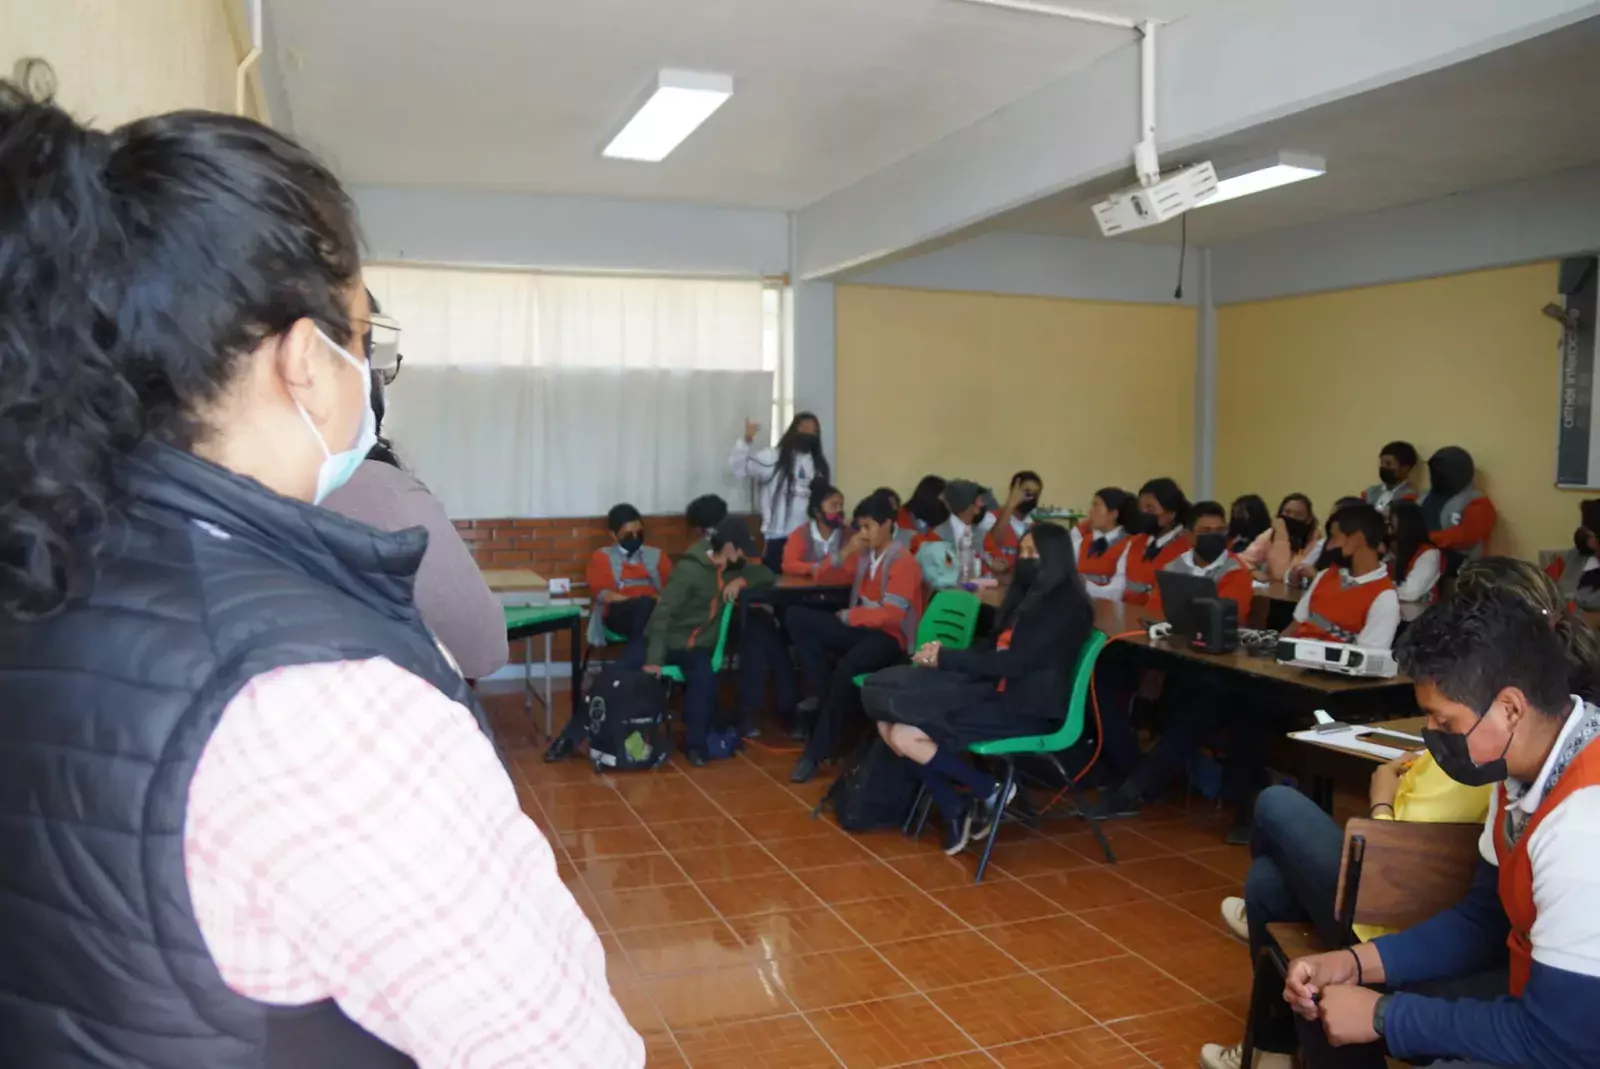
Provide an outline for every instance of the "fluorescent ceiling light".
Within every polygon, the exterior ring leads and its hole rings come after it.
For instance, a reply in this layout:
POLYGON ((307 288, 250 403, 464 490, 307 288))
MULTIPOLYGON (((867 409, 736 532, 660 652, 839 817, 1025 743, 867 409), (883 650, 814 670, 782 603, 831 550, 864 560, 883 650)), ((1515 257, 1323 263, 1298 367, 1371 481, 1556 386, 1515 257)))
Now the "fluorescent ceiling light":
POLYGON ((732 93, 733 80, 729 75, 664 68, 660 72, 655 90, 628 122, 603 151, 605 157, 652 162, 660 162, 728 100, 732 93))
POLYGON ((1325 161, 1316 157, 1285 153, 1266 161, 1261 161, 1234 172, 1231 176, 1219 178, 1216 192, 1199 203, 1196 207, 1204 207, 1323 175, 1325 171, 1325 161))

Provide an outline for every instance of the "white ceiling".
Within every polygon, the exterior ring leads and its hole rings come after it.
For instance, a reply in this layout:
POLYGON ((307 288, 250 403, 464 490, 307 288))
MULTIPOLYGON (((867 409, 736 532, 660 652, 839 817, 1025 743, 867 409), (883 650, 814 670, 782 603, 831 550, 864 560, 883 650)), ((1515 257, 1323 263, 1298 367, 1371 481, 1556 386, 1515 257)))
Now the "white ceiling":
MULTIPOLYGON (((1368 212, 1600 161, 1600 25, 1599 18, 1459 65, 1234 134, 1179 157, 1163 156, 1163 168, 1210 157, 1220 169, 1290 150, 1324 157, 1328 170, 1322 177, 1189 213, 1188 240, 1201 246, 1222 243, 1280 228, 1368 212)), ((1099 237, 1088 205, 1132 176, 1099 187, 1073 190, 989 220, 981 227, 1061 235, 1099 237)), ((1173 244, 1179 241, 1179 221, 1114 239, 1173 244)))
MULTIPOLYGON (((365 184, 490 189, 795 210, 903 158, 1131 40, 1129 31, 939 0, 395 0, 266 0, 295 132, 331 159, 346 181, 365 184), (729 72, 737 79, 733 99, 661 165, 604 159, 599 151, 629 115, 661 66, 729 72)), ((1230 0, 1074 0, 1073 7, 1172 20, 1230 0)))

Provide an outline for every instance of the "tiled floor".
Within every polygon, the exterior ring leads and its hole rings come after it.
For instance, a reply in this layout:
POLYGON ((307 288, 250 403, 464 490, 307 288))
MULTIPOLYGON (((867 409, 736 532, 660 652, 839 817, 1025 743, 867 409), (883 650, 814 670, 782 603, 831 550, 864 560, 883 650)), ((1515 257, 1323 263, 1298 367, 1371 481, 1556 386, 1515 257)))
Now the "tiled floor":
POLYGON ((1120 864, 1107 865, 1081 822, 1056 820, 1035 831, 1007 825, 984 884, 972 885, 975 856, 946 860, 931 837, 913 842, 892 831, 852 837, 809 815, 826 782, 791 789, 786 778, 792 754, 759 749, 700 770, 673 764, 653 772, 601 777, 577 760, 545 766, 519 707, 493 699, 525 809, 556 845, 561 873, 605 941, 614 993, 647 1043, 650 1066, 737 1069, 814 1066, 1042 1069, 1059 1067, 1194 1066, 1202 1042, 1238 1040, 1248 992, 1247 954, 1217 920, 1217 901, 1238 887, 1248 860, 1244 849, 1223 847, 1217 817, 1169 807, 1111 827, 1120 864))

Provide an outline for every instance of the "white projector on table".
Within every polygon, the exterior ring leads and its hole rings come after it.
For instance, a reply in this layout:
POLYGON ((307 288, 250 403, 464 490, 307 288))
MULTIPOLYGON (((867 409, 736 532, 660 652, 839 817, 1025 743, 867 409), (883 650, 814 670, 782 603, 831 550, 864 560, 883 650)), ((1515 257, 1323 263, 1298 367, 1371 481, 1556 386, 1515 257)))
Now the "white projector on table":
POLYGON ((1346 644, 1309 639, 1286 638, 1279 641, 1275 657, 1279 663, 1359 677, 1392 678, 1398 674, 1398 665, 1391 650, 1359 647, 1346 644))
POLYGON ((1103 235, 1108 237, 1164 222, 1180 215, 1201 203, 1216 192, 1218 181, 1214 166, 1208 160, 1175 172, 1148 185, 1141 184, 1120 191, 1093 206, 1093 211, 1103 235))

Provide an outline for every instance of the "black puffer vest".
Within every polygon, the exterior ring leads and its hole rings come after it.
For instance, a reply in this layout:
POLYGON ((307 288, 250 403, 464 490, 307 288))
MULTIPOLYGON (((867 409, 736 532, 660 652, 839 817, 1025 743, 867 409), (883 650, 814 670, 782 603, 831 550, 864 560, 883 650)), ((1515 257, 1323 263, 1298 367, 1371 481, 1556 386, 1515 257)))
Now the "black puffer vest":
POLYGON ((433 684, 487 727, 480 707, 423 625, 412 600, 413 579, 427 540, 421 529, 390 535, 288 499, 177 450, 147 445, 127 461, 121 474, 127 499, 96 566, 89 597, 50 619, 24 624, 0 618, 0 1064, 37 1069, 85 1069, 104 1066, 190 1069, 366 1069, 414 1064, 347 1019, 331 1001, 289 1011, 245 999, 226 987, 207 951, 192 911, 185 876, 183 837, 188 790, 199 757, 228 701, 254 676, 281 666, 382 656, 433 684))

